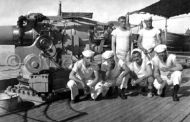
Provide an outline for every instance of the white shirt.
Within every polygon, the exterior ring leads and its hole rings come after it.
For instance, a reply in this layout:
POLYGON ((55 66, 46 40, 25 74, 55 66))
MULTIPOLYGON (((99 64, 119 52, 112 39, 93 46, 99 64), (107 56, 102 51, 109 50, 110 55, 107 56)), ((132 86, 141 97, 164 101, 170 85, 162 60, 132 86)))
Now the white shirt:
MULTIPOLYGON (((113 79, 117 78, 117 75, 118 77, 121 72, 121 69, 125 63, 123 62, 125 61, 119 60, 115 65, 114 69, 112 69, 110 75, 109 79, 113 79)), ((103 71, 107 71, 109 66, 109 65, 106 61, 102 63, 101 70, 103 71)))
POLYGON ((147 66, 151 64, 151 63, 148 59, 144 59, 142 62, 141 66, 138 66, 136 62, 132 62, 129 66, 130 70, 134 72, 137 76, 139 78, 143 77, 143 76, 147 75, 147 66))
POLYGON ((167 76, 170 72, 165 72, 160 69, 164 67, 167 68, 174 66, 176 63, 176 55, 172 54, 169 54, 167 59, 166 62, 167 63, 165 63, 161 61, 160 60, 158 56, 156 56, 152 59, 154 66, 157 66, 160 70, 161 75, 163 76, 167 76))
POLYGON ((157 37, 160 33, 160 31, 158 29, 154 28, 149 30, 145 29, 141 29, 139 32, 139 36, 142 36, 142 44, 143 48, 144 48, 149 51, 155 47, 158 43, 157 37))
POLYGON ((116 29, 112 31, 112 36, 115 36, 116 38, 116 52, 122 52, 127 53, 129 50, 130 44, 129 46, 130 42, 130 39, 129 38, 131 34, 131 31, 127 30, 121 30, 120 28, 116 28, 116 29))
POLYGON ((84 62, 84 60, 82 59, 78 61, 74 64, 72 71, 76 72, 76 76, 79 78, 85 78, 87 81, 87 79, 91 79, 92 76, 95 70, 96 72, 98 70, 98 66, 96 65, 92 65, 89 67, 85 67, 84 62))

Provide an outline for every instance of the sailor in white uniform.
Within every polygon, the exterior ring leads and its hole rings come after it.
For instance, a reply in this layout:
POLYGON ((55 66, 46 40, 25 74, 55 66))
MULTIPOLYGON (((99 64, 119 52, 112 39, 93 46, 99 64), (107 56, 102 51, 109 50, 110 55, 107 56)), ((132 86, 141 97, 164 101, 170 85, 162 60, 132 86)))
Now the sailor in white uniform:
POLYGON ((83 56, 83 59, 80 60, 75 63, 73 67, 69 77, 70 79, 67 84, 68 87, 71 91, 71 100, 73 103, 78 102, 79 98, 79 94, 78 89, 83 88, 86 94, 91 93, 91 98, 95 100, 100 93, 101 89, 95 89, 99 79, 98 71, 98 67, 97 65, 92 63, 93 55, 94 57, 94 52, 90 50, 86 50, 82 52, 83 56))
POLYGON ((128 97, 125 94, 127 88, 127 84, 129 79, 129 69, 125 63, 124 64, 123 60, 119 59, 118 62, 115 62, 114 57, 114 52, 110 50, 111 51, 106 51, 102 54, 103 62, 101 68, 101 72, 102 70, 105 74, 102 83, 103 81, 103 85, 104 91, 103 89, 103 94, 106 94, 109 89, 111 86, 115 87, 115 90, 118 91, 119 95, 122 99, 126 99, 128 97))
POLYGON ((132 57, 133 61, 132 62, 129 66, 131 72, 131 76, 132 80, 131 82, 132 86, 134 86, 138 84, 140 86, 144 87, 148 87, 148 92, 147 96, 150 97, 154 96, 153 95, 153 81, 154 81, 152 73, 152 63, 147 59, 149 58, 142 58, 142 51, 140 49, 136 48, 132 50, 132 57))
POLYGON ((179 64, 176 60, 176 55, 172 54, 168 54, 166 49, 167 49, 166 45, 161 44, 157 46, 156 45, 155 49, 154 49, 157 54, 152 60, 154 65, 154 74, 155 80, 153 84, 154 84, 154 86, 157 90, 157 94, 163 96, 164 98, 165 94, 165 86, 168 85, 173 85, 173 91, 172 98, 173 96, 173 101, 179 101, 179 97, 177 95, 180 85, 182 78, 181 79, 182 72, 181 72, 183 68, 182 68, 181 64, 179 64))
POLYGON ((146 15, 148 16, 145 16, 143 20, 145 24, 145 27, 139 31, 138 46, 144 53, 143 53, 142 57, 146 56, 150 59, 152 59, 152 57, 153 57, 155 53, 154 52, 154 47, 162 42, 161 41, 160 33, 159 29, 156 28, 152 26, 152 17, 150 15, 146 15))

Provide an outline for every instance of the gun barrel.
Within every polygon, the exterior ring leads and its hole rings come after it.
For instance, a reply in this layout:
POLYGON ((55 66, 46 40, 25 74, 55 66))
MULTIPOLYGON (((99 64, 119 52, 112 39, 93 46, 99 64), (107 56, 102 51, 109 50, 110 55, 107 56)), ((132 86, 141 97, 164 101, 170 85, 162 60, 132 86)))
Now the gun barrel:
POLYGON ((19 29, 15 27, 17 26, 0 26, 0 45, 13 45, 17 42, 16 41, 19 37, 19 29))

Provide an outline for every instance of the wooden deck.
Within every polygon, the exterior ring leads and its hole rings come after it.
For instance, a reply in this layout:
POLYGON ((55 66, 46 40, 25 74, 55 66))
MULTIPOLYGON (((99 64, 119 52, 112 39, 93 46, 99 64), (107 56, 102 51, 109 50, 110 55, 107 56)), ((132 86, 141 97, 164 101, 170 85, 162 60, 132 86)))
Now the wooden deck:
MULTIPOLYGON (((152 122, 150 121, 157 122, 189 122, 190 120, 190 81, 190 77, 187 75, 190 74, 190 70, 184 70, 183 81, 179 94, 180 98, 180 102, 173 102, 171 96, 171 89, 169 89, 165 98, 161 98, 155 95, 153 98, 149 98, 140 95, 132 97, 129 96, 127 100, 123 100, 119 98, 110 99, 106 99, 99 101, 83 101, 76 104, 72 104, 66 99, 60 99, 55 101, 51 103, 47 103, 34 107, 28 108, 31 104, 27 103, 21 106, 20 110, 4 115, 0 113, 0 122, 57 122, 61 121, 62 122, 66 121, 87 122, 95 121, 99 122, 108 122, 112 121, 117 122, 117 121, 126 122, 152 122)), ((63 98, 65 95, 60 96, 63 98)))

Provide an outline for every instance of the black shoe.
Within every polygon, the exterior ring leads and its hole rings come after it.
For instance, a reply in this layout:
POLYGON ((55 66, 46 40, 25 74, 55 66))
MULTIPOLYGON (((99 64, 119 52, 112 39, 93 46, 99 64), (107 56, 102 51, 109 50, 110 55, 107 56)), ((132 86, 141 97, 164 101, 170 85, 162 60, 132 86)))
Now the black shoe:
POLYGON ((79 96, 78 94, 73 101, 72 99, 71 102, 72 103, 74 104, 80 101, 79 96))
POLYGON ((173 101, 179 101, 179 97, 176 95, 174 96, 173 97, 173 101))
POLYGON ((94 99, 94 101, 98 101, 102 100, 103 96, 102 98, 102 93, 98 95, 96 99, 94 99))
POLYGON ((119 93, 119 91, 118 87, 113 87, 111 95, 113 98, 117 98, 119 93))
POLYGON ((166 87, 167 86, 165 86, 162 91, 162 95, 161 93, 160 97, 165 97, 166 87))
POLYGON ((91 94, 86 94, 85 96, 84 94, 83 100, 87 100, 91 99, 91 94))
POLYGON ((113 93, 113 89, 115 88, 111 87, 110 87, 106 95, 106 97, 109 97, 107 98, 112 97, 113 93))
POLYGON ((119 91, 119 97, 120 95, 121 99, 127 99, 127 95, 125 95, 125 90, 124 87, 121 91, 121 89, 119 89, 120 93, 119 91))
POLYGON ((140 87, 138 91, 138 94, 143 96, 147 96, 147 95, 146 91, 144 87, 140 87))
POLYGON ((179 101, 179 97, 177 95, 179 89, 179 85, 175 85, 173 89, 173 93, 172 98, 173 96, 173 101, 179 101))

